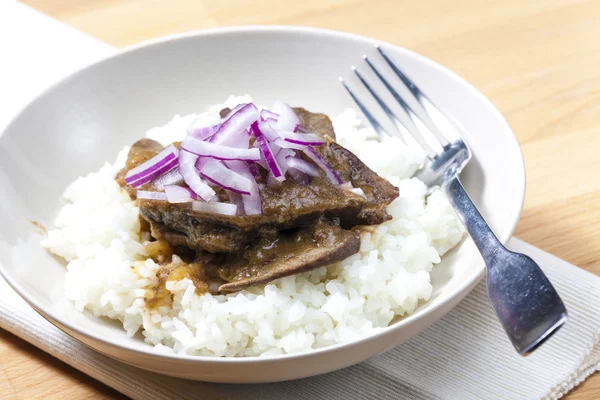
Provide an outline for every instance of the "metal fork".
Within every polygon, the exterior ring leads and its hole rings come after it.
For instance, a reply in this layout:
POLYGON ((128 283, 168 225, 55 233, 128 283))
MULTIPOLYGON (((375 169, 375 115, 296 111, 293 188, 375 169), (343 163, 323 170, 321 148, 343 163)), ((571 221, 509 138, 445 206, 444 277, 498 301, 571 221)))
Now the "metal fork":
MULTIPOLYGON (((363 56, 366 66, 371 69, 406 113, 413 124, 403 124, 399 116, 390 109, 357 68, 351 67, 355 74, 404 137, 417 143, 427 153, 427 161, 415 174, 430 188, 438 186, 444 190, 449 200, 480 252, 487 266, 487 291, 489 300, 510 340, 519 354, 526 355, 538 347, 563 325, 567 318, 567 311, 560 297, 538 265, 529 256, 513 252, 504 247, 494 234, 466 192, 458 176, 471 158, 471 152, 459 134, 459 130, 407 76, 381 47, 376 45, 378 53, 414 97, 427 118, 420 118, 404 99, 367 56, 363 56)), ((340 76, 340 81, 381 138, 386 133, 383 127, 373 116, 340 76)))

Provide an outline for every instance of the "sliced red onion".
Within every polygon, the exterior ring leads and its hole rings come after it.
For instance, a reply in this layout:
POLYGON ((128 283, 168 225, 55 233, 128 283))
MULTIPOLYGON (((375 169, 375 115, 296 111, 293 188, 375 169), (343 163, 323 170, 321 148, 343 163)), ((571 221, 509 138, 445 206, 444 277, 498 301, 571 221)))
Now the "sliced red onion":
POLYGON ((276 101, 272 109, 275 113, 279 114, 277 121, 277 128, 284 131, 294 131, 299 126, 300 122, 299 118, 293 110, 288 104, 283 103, 279 101, 276 101))
POLYGON ((356 188, 349 190, 353 193, 356 194, 365 198, 367 198, 366 194, 364 192, 361 188, 356 188))
POLYGON ((136 183, 136 187, 148 182, 155 178, 159 175, 168 171, 163 169, 168 165, 177 159, 179 151, 174 145, 169 145, 158 154, 140 165, 128 171, 125 177, 125 182, 129 184, 136 183), (148 178, 147 180, 141 178, 148 178))
POLYGON ((234 114, 238 111, 243 107, 249 104, 250 103, 241 103, 237 105, 227 113, 223 119, 223 121, 227 120, 228 119, 234 114))
POLYGON ((216 144, 224 146, 242 149, 248 149, 249 142, 250 136, 246 130, 241 130, 237 132, 233 132, 228 135, 220 135, 210 139, 210 142, 216 144))
POLYGON ((193 132, 189 133, 189 135, 201 140, 208 140, 214 136, 220 126, 220 125, 221 124, 208 127, 201 127, 196 129, 195 128, 193 132))
POLYGON ((208 201, 215 195, 215 191, 200 178, 199 173, 195 166, 195 165, 198 160, 198 156, 197 156, 184 150, 180 152, 179 159, 179 171, 185 182, 190 188, 193 191, 201 198, 206 201, 208 201))
POLYGON ((269 128, 267 123, 262 122, 260 123, 254 122, 252 125, 252 129, 260 148, 261 152, 264 157, 266 162, 269 169, 277 180, 282 181, 286 179, 283 173, 282 175, 281 169, 276 160, 270 145, 268 141, 262 132, 261 129, 267 126, 267 130, 269 128))
POLYGON ((167 197, 166 193, 162 192, 145 191, 139 190, 136 192, 136 196, 138 200, 152 200, 163 201, 167 201, 167 197))
POLYGON ((297 130, 296 128, 295 132, 305 133, 308 133, 308 130, 304 127, 302 125, 298 125, 297 130))
POLYGON ((246 139, 246 148, 244 149, 229 147, 213 143, 199 140, 192 137, 188 137, 181 143, 181 148, 186 151, 198 155, 198 156, 209 157, 221 160, 260 161, 260 153, 259 149, 253 148, 247 148, 247 136, 246 139))
POLYGON ((222 143, 225 139, 221 138, 222 135, 226 136, 234 135, 242 131, 246 131, 251 124, 259 119, 260 117, 258 110, 254 104, 250 103, 242 106, 236 111, 231 114, 222 124, 211 140, 214 143, 222 143))
POLYGON ((304 150, 306 147, 306 145, 302 145, 286 141, 280 137, 276 138, 273 142, 273 144, 283 148, 286 148, 298 150, 304 150))
POLYGON ((319 176, 319 170, 316 166, 305 160, 299 158, 293 157, 288 157, 287 160, 288 167, 296 169, 306 174, 314 177, 319 176))
POLYGON ((230 170, 247 178, 251 180, 252 175, 251 175, 249 167, 252 163, 248 163, 236 160, 230 160, 228 161, 224 161, 225 166, 230 169, 230 170))
POLYGON ((134 181, 129 184, 131 187, 136 188, 140 187, 152 181, 154 176, 155 177, 159 178, 162 174, 166 173, 176 168, 178 164, 178 159, 176 158, 170 161, 166 164, 162 166, 151 174, 138 179, 138 180, 134 181))
POLYGON ((202 212, 206 212, 218 214, 234 216, 237 215, 237 211, 238 207, 234 204, 227 203, 221 202, 208 202, 194 201, 192 204, 192 210, 202 212))
POLYGON ((233 171, 250 180, 252 184, 250 195, 240 196, 243 203, 243 210, 246 215, 257 215, 262 213, 262 204, 259 187, 253 175, 251 166, 255 168, 258 175, 260 175, 256 166, 254 163, 247 163, 239 161, 225 161, 225 165, 233 171))
POLYGON ((279 135, 284 141, 296 144, 303 145, 308 145, 317 146, 322 145, 326 143, 324 139, 319 136, 315 134, 309 133, 301 133, 301 134, 290 132, 280 131, 279 135))
POLYGON ((261 109, 260 115, 263 119, 264 120, 271 119, 276 120, 279 118, 279 114, 277 114, 267 109, 263 109, 262 111, 261 109))
POLYGON ((178 168, 174 168, 165 174, 162 175, 153 180, 151 183, 154 187, 160 190, 164 190, 164 186, 169 185, 178 184, 183 182, 183 178, 179 172, 178 168))
POLYGON ((251 194, 252 184, 251 180, 242 176, 226 167, 221 162, 214 159, 208 159, 201 171, 202 176, 211 182, 225 189, 233 191, 242 194, 249 195, 251 194))
POLYGON ((307 146, 303 151, 315 164, 325 171, 327 177, 330 182, 335 185, 339 185, 343 182, 337 173, 321 156, 312 146, 307 146))
POLYGON ((195 167, 199 175, 199 171, 201 171, 204 166, 204 164, 210 159, 206 157, 198 157, 195 163, 195 167))
POLYGON ((251 162, 250 161, 247 165, 250 172, 253 177, 257 178, 261 177, 260 172, 256 164, 251 162))
POLYGON ((262 123, 260 127, 262 133, 266 138, 269 142, 273 142, 275 140, 280 137, 276 127, 276 121, 275 121, 271 119, 268 119, 262 123))
POLYGON ((296 184, 305 186, 309 184, 310 182, 309 176, 295 168, 288 168, 288 173, 292 178, 296 184))
POLYGON ((165 192, 169 203, 184 203, 193 201, 198 199, 198 196, 190 189, 185 187, 174 185, 165 185, 165 192))
POLYGON ((277 153, 276 158, 277 162, 281 169, 282 174, 286 174, 288 167, 288 165, 287 158, 295 155, 295 151, 291 149, 281 148, 280 148, 277 153))
POLYGON ((214 135, 218 129, 221 123, 221 119, 218 113, 208 113, 200 116, 191 122, 187 129, 187 134, 195 137, 199 139, 206 139, 214 135))

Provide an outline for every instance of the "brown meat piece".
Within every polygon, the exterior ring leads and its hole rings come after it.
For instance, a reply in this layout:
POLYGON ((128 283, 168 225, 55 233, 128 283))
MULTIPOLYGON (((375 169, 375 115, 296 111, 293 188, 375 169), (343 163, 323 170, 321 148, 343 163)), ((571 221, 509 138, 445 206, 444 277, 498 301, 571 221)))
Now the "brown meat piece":
MULTIPOLYGON (((258 233, 249 232, 244 234, 238 229, 233 227, 221 226, 212 223, 179 218, 179 212, 169 214, 168 211, 164 213, 153 208, 159 218, 165 217, 168 225, 152 217, 148 208, 143 208, 145 217, 151 222, 151 233, 154 238, 166 240, 175 246, 184 246, 197 251, 203 250, 215 253, 222 252, 232 252, 239 251, 256 238, 258 233)), ((184 209, 180 211, 185 213, 184 209)))
POLYGON ((372 225, 381 223, 391 219, 385 208, 395 199, 399 196, 399 189, 377 174, 369 168, 356 156, 353 153, 336 143, 330 143, 329 145, 320 147, 318 151, 336 171, 340 177, 345 182, 350 181, 355 188, 361 188, 366 196, 366 201, 358 214, 355 221, 343 220, 344 224, 355 225, 372 225))
POLYGON ((228 115, 227 114, 232 110, 229 108, 223 108, 219 113, 219 114, 221 118, 226 118, 224 117, 228 115))
POLYGON ((357 231, 345 230, 323 218, 308 227, 282 232, 273 232, 260 238, 257 243, 238 254, 217 254, 199 253, 187 262, 174 264, 168 263, 162 264, 157 273, 159 280, 158 284, 147 291, 145 297, 146 304, 151 308, 169 304, 171 294, 166 288, 166 281, 190 278, 196 287, 196 293, 201 294, 210 291, 228 292, 266 283, 279 278, 308 271, 340 261, 359 251, 360 245, 360 237, 357 231))
POLYGON ((240 255, 232 255, 218 270, 218 276, 229 283, 220 286, 219 291, 233 291, 269 282, 275 279, 308 271, 340 261, 359 251, 360 245, 360 236, 357 231, 345 230, 323 218, 317 223, 305 228, 301 228, 291 232, 279 232, 276 238, 263 238, 255 245, 247 249, 240 255))
MULTIPOLYGON (((229 216, 204 212, 193 211, 190 204, 183 203, 175 204, 146 200, 140 200, 140 214, 151 223, 153 229, 162 238, 173 241, 164 233, 171 234, 175 231, 183 232, 186 236, 186 242, 189 247, 198 250, 202 249, 213 252, 237 252, 272 230, 276 231, 310 225, 323 214, 333 218, 354 221, 366 201, 362 197, 329 184, 322 178, 317 178, 308 186, 297 185, 290 180, 284 181, 280 186, 266 187, 260 193, 264 212, 260 215, 229 216)), ((178 244, 182 242, 183 238, 177 237, 178 244)))
POLYGON ((324 137, 328 136, 331 140, 335 140, 336 138, 334 130, 333 125, 330 119, 326 114, 318 113, 313 113, 303 108, 299 107, 294 107, 293 109, 298 116, 300 120, 301 126, 308 130, 309 132, 318 134, 324 137))

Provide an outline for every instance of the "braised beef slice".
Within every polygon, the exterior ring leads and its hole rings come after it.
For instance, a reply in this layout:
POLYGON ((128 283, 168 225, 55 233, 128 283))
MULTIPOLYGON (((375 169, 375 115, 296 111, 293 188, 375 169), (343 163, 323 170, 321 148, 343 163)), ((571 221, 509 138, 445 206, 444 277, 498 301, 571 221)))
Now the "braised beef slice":
POLYGON ((234 252, 239 251, 255 240, 261 230, 243 232, 238 228, 225 225, 221 225, 197 218, 192 215, 193 211, 188 205, 178 205, 142 200, 140 204, 140 212, 143 217, 150 222, 152 236, 158 239, 165 239, 174 245, 185 246, 197 251, 205 250, 211 252, 234 252))
POLYGON ((318 113, 313 113, 301 107, 294 107, 293 109, 300 119, 301 126, 305 128, 309 132, 318 134, 324 137, 328 137, 334 141, 336 138, 332 122, 326 114, 318 113))
POLYGON ((391 219, 386 210, 387 205, 399 196, 399 189, 377 174, 369 168, 356 156, 351 152, 338 144, 333 142, 325 146, 321 146, 317 149, 320 153, 335 170, 344 182, 350 181, 355 188, 361 188, 366 196, 366 201, 354 221, 344 220, 344 224, 355 225, 372 225, 381 223, 391 219))
POLYGON ((290 231, 279 232, 275 237, 262 237, 258 243, 239 254, 233 254, 218 268, 217 273, 220 278, 228 282, 220 286, 219 291, 233 291, 265 283, 275 279, 308 271, 340 261, 359 251, 360 243, 360 234, 356 231, 343 229, 323 218, 310 226, 290 231))
MULTIPOLYGON (((334 142, 329 141, 328 145, 315 147, 340 176, 344 182, 351 181, 354 187, 361 188, 367 197, 367 201, 354 221, 343 220, 344 225, 351 226, 362 224, 372 225, 384 222, 392 218, 387 214, 385 207, 400 195, 398 189, 386 180, 380 177, 351 152, 334 142)), ((310 112, 303 108, 297 107, 293 109, 300 118, 301 125, 309 131, 334 140, 336 138, 332 123, 328 116, 324 114, 310 112)))
MULTIPOLYGON (((202 249, 213 252, 235 252, 241 250, 269 231, 277 231, 311 225, 323 214, 332 218, 355 219, 366 202, 363 197, 331 185, 322 178, 316 178, 307 186, 298 185, 289 180, 284 181, 281 185, 265 188, 260 192, 264 212, 260 215, 230 216, 192 210, 189 203, 174 204, 147 200, 140 201, 140 214, 151 223, 153 230, 159 232, 162 238, 170 240, 163 232, 179 231, 187 236, 186 242, 189 247, 198 250, 202 249)), ((182 242, 184 238, 178 237, 178 242, 182 242)))

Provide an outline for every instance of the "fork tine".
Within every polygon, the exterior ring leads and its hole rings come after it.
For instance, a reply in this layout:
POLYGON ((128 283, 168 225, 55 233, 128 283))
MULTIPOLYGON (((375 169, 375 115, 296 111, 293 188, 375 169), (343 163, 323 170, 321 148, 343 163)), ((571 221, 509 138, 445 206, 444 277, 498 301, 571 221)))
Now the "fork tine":
POLYGON ((354 93, 347 85, 341 76, 338 79, 352 98, 369 122, 373 127, 377 134, 381 141, 385 135, 385 131, 382 127, 358 99, 354 93))
MULTIPOLYGON (((405 143, 409 144, 410 140, 415 141, 415 139, 404 125, 389 108, 381 98, 377 94, 365 79, 362 75, 356 68, 357 67, 352 67, 352 69, 358 78, 381 107, 386 114, 398 129, 402 135, 405 143)), ((428 154, 435 154, 426 142, 421 143, 416 143, 425 149, 428 154)))
POLYGON ((420 144, 424 142, 430 143, 425 149, 435 149, 436 154, 437 153, 441 152, 443 147, 449 142, 445 138, 438 142, 433 140, 429 141, 424 137, 423 133, 430 137, 433 135, 437 140, 437 137, 415 113, 412 109, 394 88, 380 72, 371 62, 366 55, 363 55, 363 59, 382 82, 395 99, 409 116, 417 129, 416 130, 409 130, 412 135, 420 144))
POLYGON ((442 137, 446 142, 444 146, 450 141, 453 142, 460 139, 461 136, 455 126, 429 99, 416 85, 413 81, 409 79, 406 75, 388 55, 383 50, 379 45, 375 45, 377 50, 398 77, 414 96, 431 120, 432 124, 428 124, 428 127, 443 144, 442 137))

